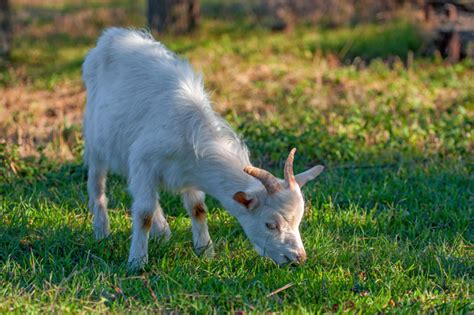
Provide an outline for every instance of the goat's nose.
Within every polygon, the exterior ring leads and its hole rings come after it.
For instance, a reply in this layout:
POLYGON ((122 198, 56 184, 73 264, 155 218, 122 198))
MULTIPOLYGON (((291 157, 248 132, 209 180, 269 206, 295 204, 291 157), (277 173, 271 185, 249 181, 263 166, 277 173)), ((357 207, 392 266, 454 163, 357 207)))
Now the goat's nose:
POLYGON ((304 263, 306 261, 307 257, 307 255, 304 249, 299 249, 297 253, 297 259, 299 262, 300 263, 304 263))

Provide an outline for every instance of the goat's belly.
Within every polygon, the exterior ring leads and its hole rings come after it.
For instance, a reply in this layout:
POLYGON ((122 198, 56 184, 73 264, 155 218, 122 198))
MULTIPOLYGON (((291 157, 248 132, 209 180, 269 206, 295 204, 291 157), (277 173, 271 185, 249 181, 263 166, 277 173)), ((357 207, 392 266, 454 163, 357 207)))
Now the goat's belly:
POLYGON ((96 161, 112 172, 121 175, 128 175, 128 159, 129 149, 124 146, 119 137, 107 137, 104 133, 97 129, 94 129, 95 133, 89 134, 86 140, 86 148, 89 153, 90 162, 96 161))

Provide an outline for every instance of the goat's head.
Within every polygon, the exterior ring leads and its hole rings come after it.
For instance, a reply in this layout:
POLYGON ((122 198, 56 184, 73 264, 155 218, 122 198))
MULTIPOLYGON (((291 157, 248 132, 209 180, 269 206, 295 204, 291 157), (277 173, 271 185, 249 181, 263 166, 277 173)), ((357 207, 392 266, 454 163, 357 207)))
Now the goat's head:
POLYGON ((237 192, 233 198, 248 210, 239 219, 247 235, 260 255, 269 257, 279 264, 284 264, 290 262, 296 262, 303 263, 306 259, 306 254, 299 231, 299 226, 304 213, 304 200, 300 188, 307 182, 315 178, 323 171, 324 167, 319 165, 297 175, 293 174, 293 162, 296 149, 292 149, 285 164, 284 171, 284 180, 278 179, 267 171, 251 166, 246 167, 244 171, 257 179, 263 184, 264 188, 257 191, 237 192))

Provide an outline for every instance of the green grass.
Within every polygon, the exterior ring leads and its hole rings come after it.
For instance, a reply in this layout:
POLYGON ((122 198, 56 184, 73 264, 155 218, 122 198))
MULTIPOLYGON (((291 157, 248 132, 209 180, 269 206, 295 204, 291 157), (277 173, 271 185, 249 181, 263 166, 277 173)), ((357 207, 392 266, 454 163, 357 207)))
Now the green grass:
MULTIPOLYGON (((228 215, 215 200, 208 198, 210 234, 215 243, 217 256, 213 260, 196 257, 192 249, 190 222, 178 196, 165 193, 160 197, 174 236, 167 244, 151 242, 149 263, 143 273, 129 274, 126 269, 130 238, 130 200, 124 178, 111 176, 108 187, 112 235, 99 243, 94 240, 91 221, 87 208, 86 171, 81 164, 80 121, 58 122, 60 141, 34 134, 37 157, 20 157, 21 146, 10 138, 0 140, 0 313, 171 312, 196 313, 233 311, 303 313, 359 312, 368 313, 468 313, 474 311, 472 294, 474 266, 473 240, 474 164, 474 63, 469 60, 453 65, 417 56, 413 63, 404 63, 409 50, 417 51, 423 44, 420 34, 410 23, 396 21, 382 26, 368 25, 331 30, 300 26, 292 34, 274 33, 247 20, 223 21, 215 17, 203 21, 202 29, 193 35, 160 37, 171 49, 186 57, 203 72, 217 109, 247 141, 254 164, 268 168, 281 177, 283 162, 291 147, 298 147, 295 163, 296 172, 320 162, 328 166, 318 180, 304 188, 307 209, 300 228, 308 257, 307 263, 299 267, 279 267, 267 259, 257 256, 236 220, 228 215), (74 159, 65 161, 51 156, 51 150, 59 150, 70 142, 74 159), (358 55, 371 62, 366 65, 353 61, 358 55), (383 58, 393 55, 401 57, 389 63, 383 58), (287 285, 286 289, 276 294, 270 293, 287 285)), ((61 29, 43 34, 25 32, 24 36, 16 38, 12 64, 2 72, 1 83, 9 88, 24 87, 58 93, 64 85, 79 85, 81 60, 107 21, 100 15, 91 17, 92 30, 72 34, 61 29)), ((113 5, 99 1, 83 1, 79 4, 28 7, 38 18, 31 28, 52 24, 54 13, 75 14, 85 8, 106 9, 113 5)), ((39 105, 30 112, 28 104, 18 105, 21 111, 4 128, 9 131, 36 124, 44 113, 39 105)), ((122 21, 119 13, 129 2, 119 1, 114 4, 120 25, 142 25, 144 19, 138 15, 142 2, 122 21)), ((209 1, 211 9, 216 10, 217 3, 209 1)))
POLYGON ((169 244, 153 244, 150 249, 150 263, 143 274, 127 275, 125 263, 130 239, 129 197, 123 180, 115 177, 108 183, 113 236, 98 244, 94 239, 86 204, 86 174, 79 160, 64 164, 51 162, 46 157, 23 159, 5 145, 2 150, 4 180, 1 187, 0 215, 3 223, 0 233, 2 298, 0 310, 33 311, 128 311, 177 310, 186 312, 252 310, 256 311, 321 312, 349 309, 376 312, 406 311, 469 312, 472 301, 472 186, 472 114, 460 104, 454 104, 442 112, 416 105, 403 97, 394 104, 383 100, 389 95, 380 95, 378 111, 371 114, 362 107, 334 107, 330 112, 305 110, 304 92, 281 100, 279 113, 259 120, 229 113, 228 118, 244 135, 252 151, 253 160, 271 168, 281 176, 281 166, 290 145, 299 147, 295 168, 301 170, 321 159, 328 167, 319 180, 305 188, 307 210, 301 229, 309 260, 302 268, 278 267, 266 259, 257 257, 235 219, 231 218, 215 201, 210 200, 210 232, 216 244, 217 258, 209 260, 196 257, 192 251, 190 221, 176 196, 163 194, 162 203, 174 234, 169 244), (266 295, 290 282, 291 287, 271 297, 266 295), (386 138, 366 141, 374 136, 386 133, 386 138), (336 133, 330 131, 333 126, 345 127, 336 133))
MULTIPOLYGON (((0 310, 31 311, 81 311, 96 310, 127 311, 176 310, 188 312, 199 311, 298 311, 311 312, 330 311, 337 307, 373 312, 397 310, 412 311, 467 312, 470 308, 473 270, 472 258, 472 164, 435 162, 368 168, 347 168, 329 167, 317 183, 308 185, 305 191, 308 206, 301 229, 309 260, 303 267, 278 267, 268 260, 257 256, 235 219, 231 218, 215 201, 210 200, 210 232, 216 244, 217 258, 208 260, 196 257, 192 251, 190 221, 176 196, 163 194, 162 203, 174 234, 169 244, 151 244, 149 265, 143 274, 126 274, 126 260, 130 239, 129 198, 126 194, 124 182, 114 177, 109 183, 110 209, 113 235, 100 243, 94 240, 90 219, 86 207, 85 170, 76 162, 59 165, 45 161, 16 161, 6 153, 17 168, 19 175, 10 175, 1 186, 0 214, 3 223, 0 230, 1 268, 0 310), (294 285, 270 298, 266 295, 289 283, 294 285)), ((256 151, 257 158, 264 153, 256 151)))
POLYGON ((358 57, 365 59, 381 58, 395 55, 405 59, 410 51, 415 52, 419 51, 423 42, 422 37, 419 30, 411 24, 403 21, 397 21, 383 26, 377 25, 365 25, 359 26, 349 29, 343 29, 336 31, 330 31, 322 32, 319 38, 307 41, 308 48, 313 51, 319 49, 325 52, 330 52, 338 54, 342 58, 352 59, 358 57))

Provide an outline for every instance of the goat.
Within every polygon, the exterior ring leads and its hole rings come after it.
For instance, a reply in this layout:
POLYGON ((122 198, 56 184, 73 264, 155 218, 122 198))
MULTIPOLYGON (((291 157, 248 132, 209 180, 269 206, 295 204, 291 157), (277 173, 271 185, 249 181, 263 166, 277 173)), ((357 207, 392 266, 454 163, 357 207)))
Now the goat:
POLYGON ((110 27, 99 38, 96 46, 87 54, 82 68, 87 94, 83 131, 85 141, 84 160, 88 168, 88 182, 89 208, 93 216, 93 224, 96 238, 100 239, 109 235, 110 229, 105 192, 107 172, 114 172, 128 177, 128 188, 133 198, 132 209, 132 237, 128 263, 132 269, 143 267, 148 261, 148 237, 170 238, 170 229, 159 203, 158 187, 182 194, 184 206, 191 217, 194 249, 197 254, 213 255, 214 251, 207 224, 207 209, 204 202, 206 193, 216 198, 239 222, 258 253, 271 258, 278 264, 306 261, 306 255, 298 228, 304 212, 304 202, 300 187, 320 174, 324 167, 317 166, 295 176, 293 170, 294 148, 290 153, 284 167, 284 180, 278 179, 267 171, 250 165, 248 148, 227 123, 213 109, 203 85, 202 77, 194 71, 188 62, 179 58, 146 32, 110 27))

